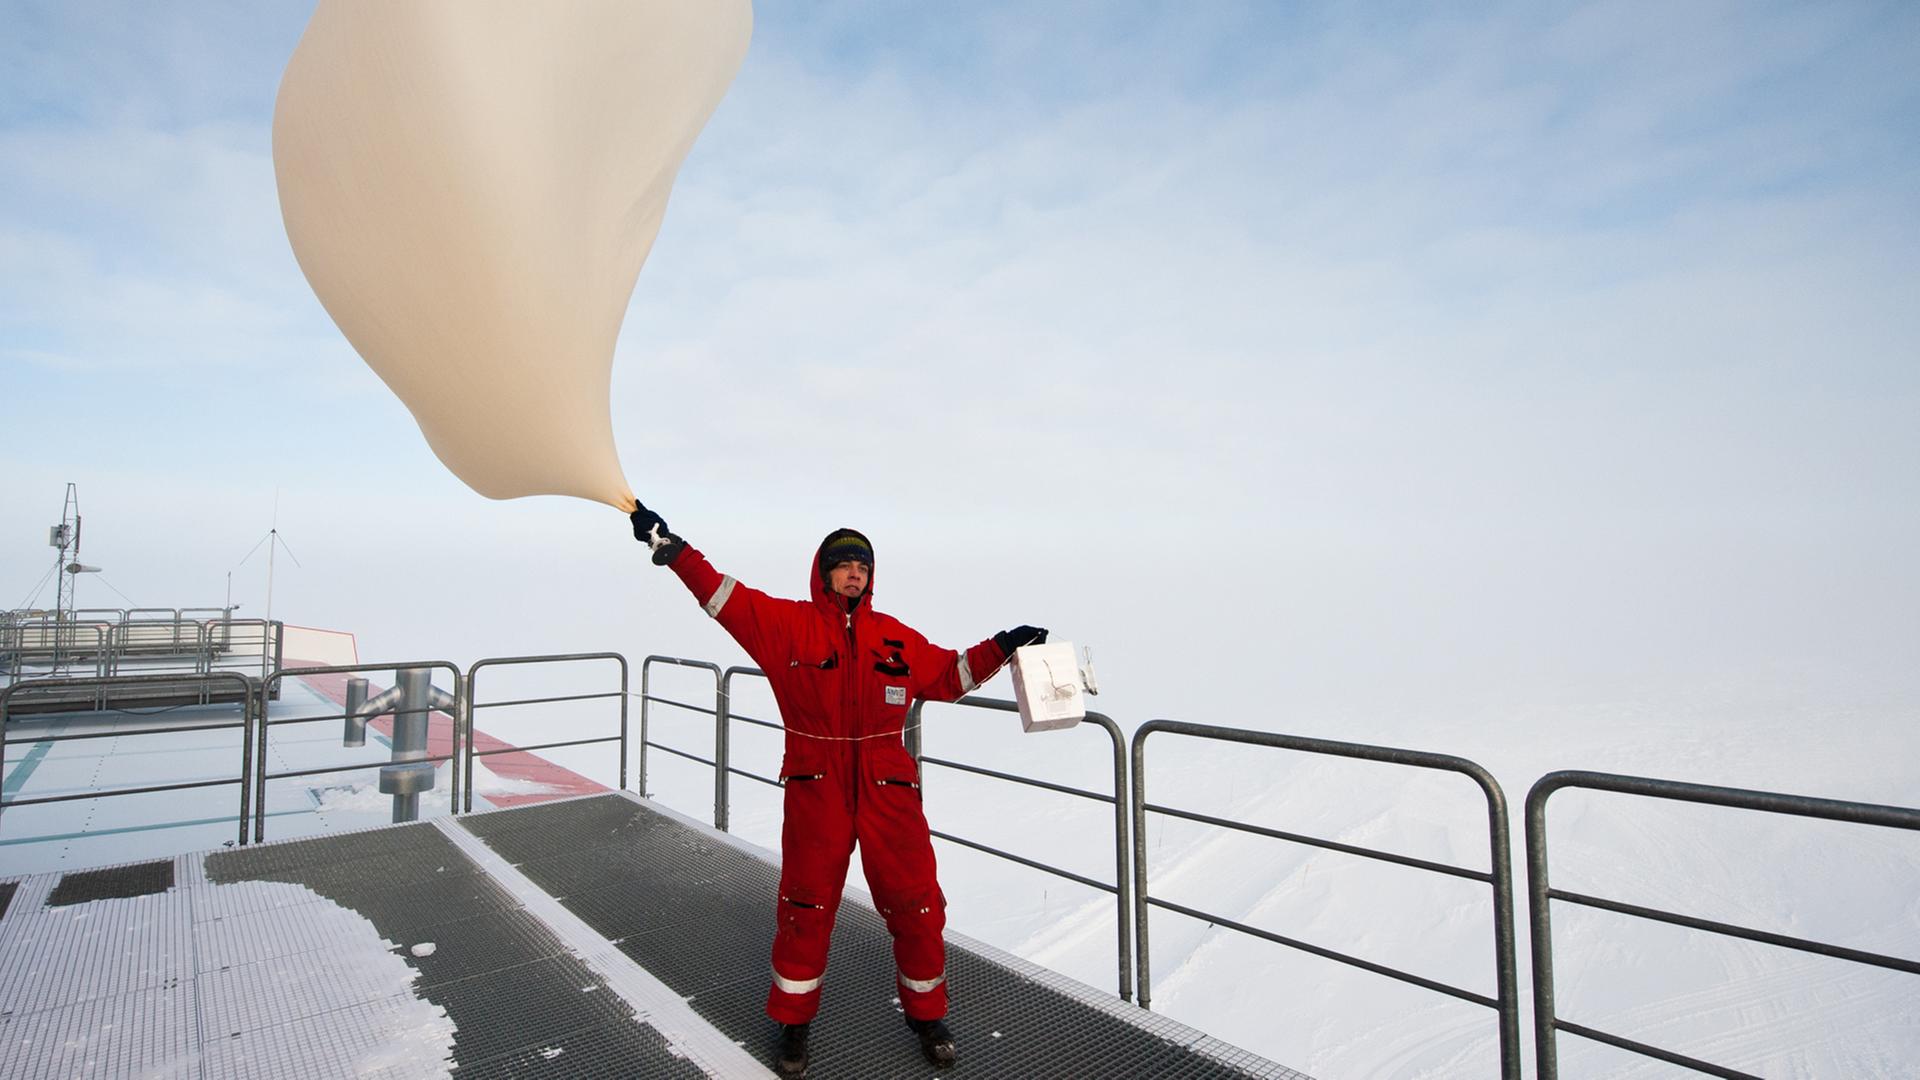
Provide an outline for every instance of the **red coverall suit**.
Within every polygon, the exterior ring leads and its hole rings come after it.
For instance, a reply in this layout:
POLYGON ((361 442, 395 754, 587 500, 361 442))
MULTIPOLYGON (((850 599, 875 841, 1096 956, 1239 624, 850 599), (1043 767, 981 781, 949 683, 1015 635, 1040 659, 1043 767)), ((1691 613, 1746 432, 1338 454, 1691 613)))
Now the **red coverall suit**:
POLYGON ((893 938, 900 999, 908 1018, 943 1019, 948 1009, 943 940, 945 899, 936 881, 936 865, 920 797, 916 765, 903 746, 902 733, 914 699, 956 700, 995 672, 1007 657, 991 638, 963 653, 931 645, 921 634, 871 607, 872 587, 848 608, 846 599, 828 591, 817 553, 809 565, 809 601, 776 599, 718 573, 700 552, 688 545, 669 564, 695 597, 766 673, 787 733, 780 775, 785 790, 781 873, 767 1015, 782 1024, 807 1024, 816 1014, 831 932, 852 852, 858 842, 869 888, 893 938))

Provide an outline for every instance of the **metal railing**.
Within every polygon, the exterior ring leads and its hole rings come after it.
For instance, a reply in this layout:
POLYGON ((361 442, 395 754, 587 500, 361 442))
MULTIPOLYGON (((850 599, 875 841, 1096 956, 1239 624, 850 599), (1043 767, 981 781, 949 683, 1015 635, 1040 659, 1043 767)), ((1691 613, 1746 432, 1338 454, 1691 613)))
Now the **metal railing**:
POLYGON ((650 655, 643 660, 642 673, 640 735, 636 779, 637 788, 642 795, 647 795, 648 749, 657 749, 679 757, 715 768, 714 820, 718 828, 727 818, 726 796, 727 790, 723 769, 714 761, 652 740, 650 726, 651 704, 666 704, 713 717, 715 722, 715 747, 721 746, 724 738, 726 700, 721 687, 723 672, 719 665, 710 662, 660 655, 650 655), (659 697, 651 693, 651 671, 655 663, 709 671, 714 679, 715 706, 711 709, 669 698, 659 697))
POLYGON ((241 670, 260 680, 283 663, 284 635, 282 622, 257 619, 190 620, 174 609, 165 609, 168 617, 151 619, 127 618, 112 622, 81 622, 35 618, 9 624, 0 635, 0 667, 21 680, 70 677, 64 671, 81 664, 91 668, 96 678, 123 674, 206 673, 218 670, 241 670))
MULTIPOLYGON (((384 768, 394 763, 390 761, 359 762, 270 773, 267 767, 271 729, 327 721, 345 721, 350 714, 346 711, 309 716, 270 718, 264 703, 280 681, 289 677, 392 671, 423 669, 440 669, 451 673, 456 701, 465 691, 462 671, 450 661, 434 660, 353 665, 283 668, 273 671, 260 685, 261 704, 258 709, 258 731, 254 778, 255 790, 253 842, 264 842, 266 787, 269 780, 384 768)), ((456 703, 453 715, 450 753, 440 756, 428 755, 411 760, 411 764, 429 763, 433 765, 458 760, 462 725, 458 718, 466 711, 456 703)), ((443 711, 429 706, 410 709, 397 707, 383 712, 398 721, 400 716, 443 711)), ((456 767, 453 771, 450 794, 451 805, 460 805, 459 771, 456 767)))
POLYGON ((0 812, 9 807, 176 791, 239 784, 238 843, 246 843, 249 808, 248 778, 254 751, 253 727, 256 683, 238 672, 215 672, 192 675, 158 675, 39 680, 15 683, 0 690, 0 764, 4 764, 10 704, 17 696, 78 691, 93 697, 104 708, 117 691, 178 693, 187 686, 198 685, 201 704, 209 701, 212 683, 237 685, 242 716, 238 724, 201 724, 129 729, 117 726, 103 731, 33 736, 33 743, 55 743, 96 738, 206 732, 234 727, 241 728, 241 759, 236 776, 228 778, 156 784, 28 798, 0 799, 0 812))
POLYGON ((494 755, 614 742, 619 742, 618 789, 627 787, 629 665, 625 657, 617 652, 589 653, 487 658, 476 662, 467 669, 464 694, 458 695, 465 704, 464 717, 456 719, 456 726, 464 725, 464 743, 456 733, 456 747, 464 744, 465 752, 461 764, 455 771, 454 805, 461 810, 472 811, 474 758, 494 755), (618 698, 620 723, 618 735, 512 746, 483 751, 475 750, 473 713, 482 708, 497 708, 618 698), (605 692, 526 698, 484 703, 477 700, 477 674, 488 667, 578 662, 610 659, 618 663, 620 674, 619 690, 605 692), (465 772, 464 804, 459 797, 459 772, 465 772))
MULTIPOLYGON (((730 776, 740 776, 777 789, 782 787, 778 779, 732 766, 730 724, 737 721, 776 731, 785 731, 782 724, 735 711, 731 703, 734 678, 741 676, 765 678, 761 669, 739 665, 723 669, 709 662, 652 654, 642 662, 640 764, 637 775, 642 794, 646 794, 646 750, 655 749, 714 768, 714 827, 726 831, 730 823, 730 776), (714 717, 714 757, 708 758, 651 740, 650 707, 656 703, 714 717), (656 663, 709 671, 715 678, 715 706, 711 710, 693 703, 655 695, 651 688, 651 670, 656 663)), ((1119 907, 1117 937, 1118 988, 1122 999, 1132 1000, 1132 972, 1130 928, 1130 880, 1127 870, 1124 738, 1116 724, 1104 715, 1089 712, 1087 720, 1105 731, 1113 745, 1115 793, 1108 795, 943 759, 922 757, 920 742, 922 700, 910 708, 902 742, 917 761, 1110 804, 1115 807, 1115 882, 1111 884, 946 832, 931 830, 931 835, 1115 895, 1119 907)), ((1001 711, 1018 711, 1013 701, 968 697, 952 704, 1001 711)))
POLYGON ((1515 935, 1506 801, 1498 784, 1484 768, 1466 759, 1432 753, 1154 719, 1137 729, 1132 739, 1134 872, 1139 1004, 1151 1007, 1149 910, 1157 907, 1492 1009, 1497 1013, 1502 1077, 1514 1080, 1520 1076, 1519 1000, 1516 984, 1515 935), (1494 908, 1496 996, 1491 997, 1150 895, 1145 825, 1148 812, 1479 882, 1492 886, 1494 908), (1490 871, 1481 871, 1149 803, 1146 791, 1145 743, 1157 732, 1308 753, 1460 773, 1480 786, 1487 803, 1490 871))
POLYGON ((28 623, 9 628, 8 644, 0 652, 0 667, 23 681, 35 677, 29 673, 36 667, 44 667, 47 673, 38 678, 71 678, 62 671, 86 660, 92 668, 95 677, 106 677, 110 660, 108 644, 109 628, 103 624, 64 622, 50 625, 28 623), (83 639, 91 648, 82 647, 83 639))
MULTIPOLYGON (((1101 728, 1112 742, 1114 788, 1110 795, 922 754, 921 712, 928 702, 921 700, 911 707, 906 728, 909 753, 923 765, 929 764, 1112 805, 1114 814, 1115 878, 1113 884, 939 830, 930 830, 934 836, 1114 895, 1117 903, 1117 991, 1122 1000, 1133 1000, 1133 965, 1130 934, 1130 918, 1133 906, 1128 869, 1128 811, 1125 738, 1115 722, 1103 714, 1088 711, 1084 721, 1101 728)), ((950 704, 1006 712, 1019 712, 1017 703, 1002 699, 966 696, 950 704)))
POLYGON ((1751 1075, 1603 1030, 1561 1019, 1556 1014, 1550 902, 1555 900, 1623 915, 1912 974, 1920 974, 1920 962, 1552 888, 1549 879, 1546 809, 1549 798, 1560 789, 1582 789, 1832 821, 1920 831, 1920 810, 1585 771, 1560 771, 1547 774, 1534 784, 1527 797, 1525 825, 1537 1071, 1541 1080, 1558 1080, 1556 1032, 1562 1031, 1709 1075, 1750 1080, 1751 1075))

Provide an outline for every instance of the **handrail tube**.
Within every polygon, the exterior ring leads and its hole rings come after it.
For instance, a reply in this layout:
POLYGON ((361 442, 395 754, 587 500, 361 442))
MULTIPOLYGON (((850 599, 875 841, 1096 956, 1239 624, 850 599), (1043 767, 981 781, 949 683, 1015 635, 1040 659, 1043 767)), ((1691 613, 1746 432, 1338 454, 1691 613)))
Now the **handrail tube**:
POLYGON ((715 762, 709 759, 700 757, 687 751, 683 751, 667 745, 658 743, 649 743, 652 748, 664 751, 676 756, 708 766, 714 766, 715 762))
POLYGON ((485 751, 476 750, 471 753, 472 757, 494 756, 503 754, 586 745, 596 745, 602 743, 622 741, 619 736, 609 736, 522 745, 518 744, 485 751))
POLYGON ((930 757, 922 757, 921 764, 934 764, 951 769, 1000 779, 1105 803, 1113 803, 1117 800, 1112 796, 1029 777, 1024 777, 968 764, 930 757))
POLYGON ((192 733, 217 730, 238 726, 233 722, 226 723, 186 725, 168 727, 140 728, 136 730, 109 730, 82 732, 37 737, 32 740, 37 743, 50 743, 159 734, 171 734, 192 733))
POLYGON ((1701 930, 1832 958, 1920 975, 1920 962, 1706 919, 1558 889, 1550 887, 1547 898, 1693 929, 1701 930))
MULTIPOLYGON (((358 771, 371 768, 380 768, 391 763, 385 762, 373 763, 350 763, 268 773, 266 779, 283 779, 326 774, 358 771)), ((417 764, 421 763, 438 764, 456 760, 455 755, 442 755, 408 759, 407 764, 417 764)))
POLYGON ((241 777, 226 779, 208 780, 101 790, 93 790, 63 795, 8 800, 6 805, 11 807, 139 794, 146 794, 226 785, 245 782, 241 777))
POLYGON ((552 696, 479 703, 473 706, 477 709, 588 700, 598 700, 619 697, 623 698, 629 696, 619 691, 610 691, 596 693, 552 696))
POLYGON ((694 712, 697 712, 710 717, 716 715, 716 710, 705 706, 696 705, 675 699, 651 695, 640 695, 643 704, 650 703, 668 704, 694 712))
POLYGON ((1600 1042, 1728 1080, 1766 1080, 1760 1076, 1731 1069, 1662 1048, 1567 1021, 1556 1021, 1557 1028, 1600 1042))
POLYGON ((730 720, 748 723, 752 725, 775 730, 785 730, 784 725, 745 715, 736 713, 729 710, 729 716, 730 720))
MULTIPOLYGON (((1578 770, 1548 772, 1532 786, 1525 801, 1525 835, 1533 980, 1536 1065, 1541 1080, 1558 1080, 1556 1031, 1563 1030, 1716 1075, 1739 1077, 1743 1074, 1556 1018, 1550 908, 1553 896, 1579 903, 1593 898, 1574 899, 1550 886, 1546 817, 1548 799, 1560 789, 1573 788, 1880 827, 1920 830, 1920 809, 1846 801, 1578 770)), ((1755 940, 1764 932, 1735 927, 1722 928, 1700 919, 1694 928, 1755 940)), ((1794 939, 1768 942, 1790 948, 1817 946, 1813 951, 1845 959, 1834 945, 1794 939)), ((1657 921, 1672 922, 1693 917, 1661 912, 1657 921)), ((1632 906, 1609 901, 1615 910, 1632 906)))
MULTIPOLYGON (((239 776, 241 793, 239 810, 238 843, 245 844, 249 801, 247 777, 254 766, 253 714, 255 685, 246 675, 236 672, 216 672, 191 676, 178 674, 19 681, 0 689, 0 762, 4 762, 8 728, 8 705, 16 694, 66 689, 92 689, 97 701, 105 702, 107 692, 117 688, 130 689, 149 686, 175 687, 184 682, 201 682, 203 689, 210 682, 237 683, 240 689, 242 744, 239 776)), ((103 793, 92 792, 91 797, 112 797, 116 795, 145 793, 140 788, 103 793)), ((175 729, 154 729, 140 732, 122 732, 117 734, 171 734, 175 729)), ((232 725, 195 725, 181 730, 215 730, 232 725)), ((11 803, 0 797, 0 812, 11 803)), ((212 786, 214 782, 195 782, 193 786, 212 786)))
MULTIPOLYGON (((1144 752, 1147 738, 1156 732, 1457 773, 1470 777, 1480 788, 1487 803, 1490 874, 1494 908, 1496 993, 1489 1006, 1496 1009, 1503 1080, 1520 1080, 1520 1043, 1513 901, 1506 802, 1502 789, 1486 769, 1467 759, 1437 753, 1189 723, 1155 718, 1137 728, 1132 738, 1135 909, 1140 1005, 1150 1008, 1151 988, 1148 925, 1150 908, 1169 904, 1151 898, 1148 886, 1145 816, 1148 809, 1144 752)), ((1227 920, 1206 917, 1225 926, 1227 920)))
MULTIPOLYGON (((330 674, 353 674, 363 672, 394 672, 397 680, 399 672, 410 669, 435 668, 446 670, 451 676, 455 703, 451 718, 451 754, 445 757, 426 759, 435 762, 457 759, 461 743, 461 716, 464 712, 466 680, 458 666, 447 660, 412 661, 343 665, 303 666, 294 668, 276 667, 259 685, 259 738, 256 770, 253 843, 264 842, 264 836, 269 728, 300 718, 268 722, 268 701, 277 694, 278 683, 285 678, 330 674)), ((333 771, 350 771, 383 766, 388 763, 371 763, 340 769, 327 769, 277 774, 275 779, 333 771)), ((459 771, 456 767, 450 780, 450 808, 459 805, 459 771)), ((429 713, 444 710, 428 709, 429 713)))
POLYGON ((1394 968, 1299 939, 1254 927, 1229 918, 1167 900, 1148 896, 1143 899, 1145 904, 1177 912, 1194 919, 1227 928, 1393 979, 1497 1010, 1500 1004, 1497 999, 1409 972, 1394 968))
POLYGON ((636 786, 641 795, 646 796, 647 748, 658 745, 649 742, 649 692, 651 667, 657 663, 707 670, 713 675, 715 682, 716 705, 714 711, 716 716, 724 710, 720 689, 721 669, 716 663, 685 658, 654 654, 643 659, 641 670, 641 691, 640 744, 636 774, 636 786))
MULTIPOLYGON (((620 674, 618 696, 620 700, 619 731, 618 791, 626 787, 628 738, 628 707, 630 671, 626 657, 618 652, 596 652, 483 658, 473 663, 466 671, 463 693, 458 694, 461 710, 455 722, 456 733, 464 722, 466 732, 464 765, 453 770, 456 776, 464 769, 466 776, 465 802, 462 806, 457 779, 453 793, 455 806, 467 811, 471 810, 473 790, 473 763, 474 759, 473 714, 476 708, 476 676, 485 667, 614 660, 618 663, 620 674)), ((499 704, 522 704, 545 703, 536 698, 525 701, 494 703, 499 704)), ((543 749, 566 744, 557 744, 534 747, 518 747, 523 750, 543 749)), ((456 735, 455 748, 456 754, 461 744, 456 735)), ((611 741, 612 737, 607 737, 598 741, 611 741)), ((554 700, 574 700, 569 697, 554 700)), ((615 696, 611 693, 599 696, 615 696)))
POLYGON ((727 667, 721 676, 716 699, 715 774, 715 827, 723 832, 729 831, 730 809, 730 743, 731 683, 735 674, 766 678, 765 672, 756 667, 741 665, 727 667))
POLYGON ((1149 803, 1144 806, 1147 811, 1160 813, 1164 815, 1320 848, 1437 873, 1491 884, 1492 874, 1404 855, 1241 822, 1237 822, 1200 813, 1149 803))
POLYGON ((728 770, 730 774, 753 780, 777 788, 783 787, 778 780, 770 778, 735 767, 729 766, 728 770))
MULTIPOLYGON (((1130 932, 1129 916, 1134 907, 1134 877, 1128 872, 1128 808, 1125 794, 1128 790, 1126 741, 1113 719, 1091 710, 1085 714, 1085 721, 1101 728, 1112 742, 1114 779, 1114 831, 1116 882, 1112 891, 1116 897, 1118 992, 1122 1000, 1134 1000, 1134 951, 1136 938, 1130 932)), ((927 702, 924 698, 911 705, 904 729, 906 747, 916 761, 922 761, 922 712, 927 702)), ((1019 705, 1009 700, 967 695, 950 704, 1016 713, 1019 705)), ((948 836, 944 837, 1012 860, 1067 876, 1074 876, 1054 868, 1040 866, 1013 855, 948 836)), ((1053 787, 1047 781, 1001 774, 997 778, 1036 787, 1053 787)))
POLYGON ((931 835, 1038 870, 1108 893, 1117 893, 1119 887, 1023 856, 939 830, 929 829, 931 835))

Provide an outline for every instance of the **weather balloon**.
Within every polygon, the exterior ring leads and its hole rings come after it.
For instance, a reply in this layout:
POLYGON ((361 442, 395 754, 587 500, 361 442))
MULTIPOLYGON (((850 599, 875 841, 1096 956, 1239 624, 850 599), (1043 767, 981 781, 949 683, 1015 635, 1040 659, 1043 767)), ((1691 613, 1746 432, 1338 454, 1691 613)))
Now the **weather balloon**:
POLYGON ((273 120, 273 156, 283 217, 296 259, 326 310, 358 353, 411 411, 432 450, 453 473, 485 497, 568 494, 631 510, 634 501, 615 450, 608 399, 614 345, 636 280, 660 227, 677 170, 744 59, 753 19, 748 0, 637 0, 540 4, 505 0, 321 0, 283 74, 273 120))

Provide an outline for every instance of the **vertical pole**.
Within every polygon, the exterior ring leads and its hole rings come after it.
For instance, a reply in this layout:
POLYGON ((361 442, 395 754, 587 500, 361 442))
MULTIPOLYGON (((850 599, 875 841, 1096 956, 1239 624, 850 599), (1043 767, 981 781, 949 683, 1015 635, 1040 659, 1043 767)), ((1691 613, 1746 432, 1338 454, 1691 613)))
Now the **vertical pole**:
MULTIPOLYGON (((397 672, 401 693, 398 709, 394 712, 394 735, 392 761, 397 762, 418 760, 427 756, 427 733, 431 704, 431 668, 408 668, 397 672)), ((416 790, 393 794, 393 822, 398 823, 419 820, 419 794, 416 790)))
POLYGON ((1539 1080, 1557 1080, 1556 1021, 1551 929, 1546 827, 1546 800, 1551 790, 1543 791, 1537 782, 1528 795, 1525 806, 1525 834, 1530 924, 1530 949, 1533 977, 1534 1019, 1536 1051, 1536 1074, 1539 1080))
POLYGON ((1132 742, 1132 825, 1135 923, 1134 944, 1137 969, 1136 991, 1140 1007, 1150 1010, 1151 990, 1149 930, 1148 923, 1149 901, 1145 829, 1146 781, 1144 762, 1144 739, 1154 728, 1155 721, 1150 721, 1135 731, 1132 742))
POLYGON ((636 791, 643 797, 647 796, 647 758, 649 731, 650 689, 650 674, 653 661, 651 657, 643 660, 642 669, 639 744, 637 752, 636 791))
MULTIPOLYGON (((923 753, 922 715, 925 702, 921 699, 915 699, 907 715, 907 723, 904 739, 905 748, 917 765, 921 760, 923 753)), ((924 774, 920 779, 924 796, 925 779, 924 774)))
POLYGON ((243 694, 242 703, 243 720, 242 755, 240 774, 240 797, 237 844, 243 846, 247 843, 248 821, 250 813, 252 769, 252 757, 254 742, 254 733, 253 729, 256 693, 258 688, 249 681, 243 694))
POLYGON ((467 673, 462 713, 458 721, 464 729, 464 752, 462 758, 455 763, 455 771, 464 773, 463 810, 471 812, 474 787, 474 716, 477 693, 477 673, 481 665, 477 662, 467 673))
POLYGON ((360 715, 368 696, 368 679, 351 675, 346 682, 343 731, 343 747, 364 747, 367 717, 360 715))
POLYGON ((1487 796, 1494 910, 1499 1037, 1502 1080, 1521 1080, 1520 1022, 1515 951, 1515 921, 1510 840, 1506 801, 1497 781, 1483 770, 1472 775, 1487 796))
POLYGON ((715 779, 715 802, 714 819, 715 827, 723 832, 728 831, 728 757, 729 695, 732 670, 717 676, 716 704, 715 779))
POLYGON ((259 733, 256 742, 255 774, 256 791, 254 803, 254 843, 263 842, 264 832, 265 800, 269 732, 270 724, 268 704, 269 699, 269 684, 280 677, 276 673, 261 683, 260 698, 256 712, 259 733))
POLYGON ((1101 723, 1112 744, 1114 767, 1114 813, 1117 913, 1117 960, 1120 998, 1124 1001, 1131 1001, 1133 996, 1133 958, 1131 954, 1128 922, 1132 909, 1128 864, 1128 797, 1124 740, 1116 724, 1102 714, 1088 713, 1088 719, 1101 723))
POLYGON ((457 814, 463 812, 461 774, 462 748, 461 729, 469 685, 457 668, 453 670, 454 690, 454 700, 450 715, 449 777, 450 781, 450 813, 457 814))
POLYGON ((618 778, 618 790, 626 790, 627 778, 628 730, 630 671, 628 663, 624 655, 618 655, 620 673, 620 752, 618 778))

